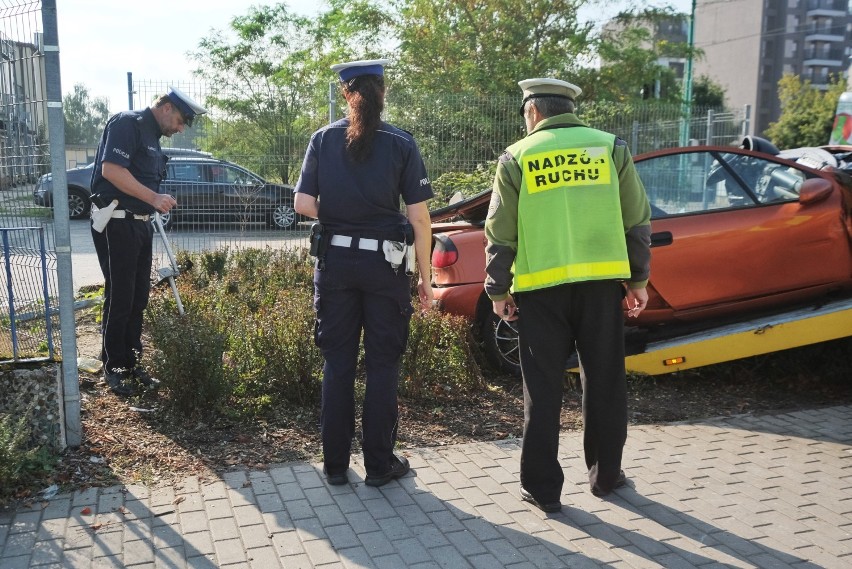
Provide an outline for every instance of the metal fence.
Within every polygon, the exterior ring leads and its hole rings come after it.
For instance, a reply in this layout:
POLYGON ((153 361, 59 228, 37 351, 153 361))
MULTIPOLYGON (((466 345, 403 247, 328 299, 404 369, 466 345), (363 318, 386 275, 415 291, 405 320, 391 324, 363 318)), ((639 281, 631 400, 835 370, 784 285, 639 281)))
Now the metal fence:
MULTIPOLYGON (((209 107, 210 113, 185 132, 162 142, 164 146, 203 150, 247 169, 270 183, 295 185, 311 133, 344 113, 344 103, 333 84, 319 84, 313 87, 314 95, 297 113, 265 113, 263 129, 248 125, 245 117, 226 113, 207 101, 237 98, 239 94, 223 92, 202 82, 177 82, 143 80, 133 82, 133 106, 145 107, 173 85, 209 107)), ((494 97, 442 93, 417 96, 395 90, 391 84, 386 101, 385 120, 414 134, 433 182, 440 183, 443 175, 476 172, 494 163, 506 147, 524 136, 524 124, 518 113, 519 97, 494 97)), ((724 111, 696 108, 685 118, 680 105, 588 103, 580 105, 579 114, 593 126, 613 133, 628 141, 633 154, 680 145, 711 144, 729 144, 740 139, 748 129, 748 110, 724 111)), ((289 231, 270 231, 258 223, 245 223, 245 216, 232 216, 231 223, 220 223, 228 212, 217 208, 236 208, 240 211, 258 206, 256 197, 246 191, 240 191, 242 202, 216 205, 209 196, 202 205, 191 205, 186 201, 212 187, 199 170, 198 184, 184 187, 186 199, 178 197, 178 213, 190 208, 209 212, 200 223, 177 223, 169 231, 170 240, 179 248, 238 247, 260 243, 272 247, 304 246, 305 225, 296 225, 289 231), (245 197, 255 200, 246 204, 245 197)), ((445 205, 436 201, 431 207, 445 205)))
POLYGON ((59 326, 52 326, 51 304, 57 297, 58 283, 52 226, 45 224, 48 219, 44 212, 35 211, 32 205, 32 185, 40 175, 50 170, 46 92, 47 91, 41 1, 5 1, 0 4, 0 235, 2 239, 2 282, 4 293, 1 317, 4 325, 0 333, 0 359, 53 359, 61 354, 60 343, 54 335, 59 326))

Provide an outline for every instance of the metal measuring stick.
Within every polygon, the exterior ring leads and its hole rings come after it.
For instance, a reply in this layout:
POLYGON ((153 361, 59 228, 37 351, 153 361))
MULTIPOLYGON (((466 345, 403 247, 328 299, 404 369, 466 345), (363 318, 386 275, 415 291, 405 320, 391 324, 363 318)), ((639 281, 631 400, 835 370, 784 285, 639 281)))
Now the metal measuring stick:
POLYGON ((174 294, 179 314, 184 315, 184 310, 177 286, 174 278, 179 275, 180 271, 173 252, 165 233, 160 214, 159 212, 155 212, 154 217, 155 226, 162 240, 170 263, 170 267, 165 267, 158 269, 158 273, 161 279, 167 279, 174 294))

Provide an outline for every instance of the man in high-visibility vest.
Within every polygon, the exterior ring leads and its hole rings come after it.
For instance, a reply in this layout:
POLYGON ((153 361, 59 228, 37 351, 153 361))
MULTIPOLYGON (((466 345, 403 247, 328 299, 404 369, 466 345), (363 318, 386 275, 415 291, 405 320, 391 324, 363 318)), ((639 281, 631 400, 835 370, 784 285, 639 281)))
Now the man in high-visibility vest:
POLYGON ((588 127, 574 114, 576 98, 582 89, 565 81, 544 78, 519 81, 524 96, 521 111, 529 135, 507 149, 499 159, 486 226, 486 288, 496 314, 509 321, 518 320, 520 361, 524 384, 524 434, 521 458, 521 498, 547 512, 559 511, 564 476, 557 457, 565 363, 576 345, 580 357, 583 388, 584 452, 592 494, 603 496, 626 483, 621 463, 627 428, 627 415, 622 302, 626 295, 629 318, 637 316, 646 307, 650 260, 650 205, 625 142, 613 135, 588 127))

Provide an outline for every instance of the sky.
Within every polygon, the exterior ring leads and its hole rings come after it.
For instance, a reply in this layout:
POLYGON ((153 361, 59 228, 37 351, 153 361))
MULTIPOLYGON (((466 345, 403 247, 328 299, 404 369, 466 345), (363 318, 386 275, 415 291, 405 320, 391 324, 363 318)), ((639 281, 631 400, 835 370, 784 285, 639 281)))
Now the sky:
MULTIPOLYGON (((193 63, 185 54, 196 49, 200 40, 210 35, 212 29, 226 30, 231 17, 246 14, 252 5, 277 3, 273 0, 145 0, 133 2, 110 0, 57 1, 58 30, 62 94, 72 93, 75 84, 82 83, 87 87, 90 97, 106 97, 112 113, 128 109, 127 73, 131 71, 134 80, 167 81, 190 81, 193 63)), ((288 0, 287 4, 293 12, 312 16, 327 5, 320 0, 288 0)), ((670 5, 683 12, 690 11, 691 0, 659 0, 646 3, 655 6, 670 5)), ((618 2, 610 2, 612 14, 617 12, 618 2)))

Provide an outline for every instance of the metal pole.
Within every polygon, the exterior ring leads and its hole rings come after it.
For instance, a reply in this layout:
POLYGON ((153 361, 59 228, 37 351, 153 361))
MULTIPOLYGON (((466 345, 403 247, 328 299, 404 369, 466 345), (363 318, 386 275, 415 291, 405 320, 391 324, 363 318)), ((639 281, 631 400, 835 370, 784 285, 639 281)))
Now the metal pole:
POLYGON ((133 93, 132 76, 132 72, 127 72, 127 81, 128 103, 128 110, 134 110, 133 96, 134 92, 133 93))
POLYGON ((335 122, 336 118, 336 95, 337 91, 336 87, 336 83, 332 81, 329 84, 329 124, 335 122))
POLYGON ((7 285, 7 292, 9 308, 10 328, 13 355, 13 359, 18 360, 18 348, 16 324, 15 304, 13 282, 13 278, 11 270, 11 258, 9 241, 8 236, 8 230, 4 228, 2 231, 2 238, 4 257, 4 264, 6 273, 7 285))
POLYGON ((749 104, 745 104, 744 107, 744 117, 742 125, 742 135, 743 137, 747 136, 750 132, 750 110, 751 108, 749 104))
POLYGON ((45 233, 44 226, 38 228, 39 246, 42 276, 42 292, 44 300, 45 310, 45 327, 47 335, 48 351, 48 357, 53 360, 55 353, 53 339, 52 314, 48 283, 47 258, 46 254, 45 233))
POLYGON ((48 132, 52 174, 53 172, 55 245, 57 264, 62 356, 61 366, 63 379, 65 428, 65 444, 74 447, 80 446, 82 440, 81 407, 78 376, 73 283, 65 156, 65 137, 61 87, 56 0, 42 0, 42 18, 44 34, 44 46, 48 132))
POLYGON ((692 0, 688 32, 688 46, 687 63, 684 78, 684 84, 682 104, 682 111, 683 119, 680 136, 680 145, 685 147, 688 143, 690 123, 691 123, 692 94, 693 72, 694 29, 695 25, 696 0, 692 0))
POLYGON ((714 137, 714 111, 711 109, 709 109, 707 115, 706 145, 712 145, 713 135, 714 137))

